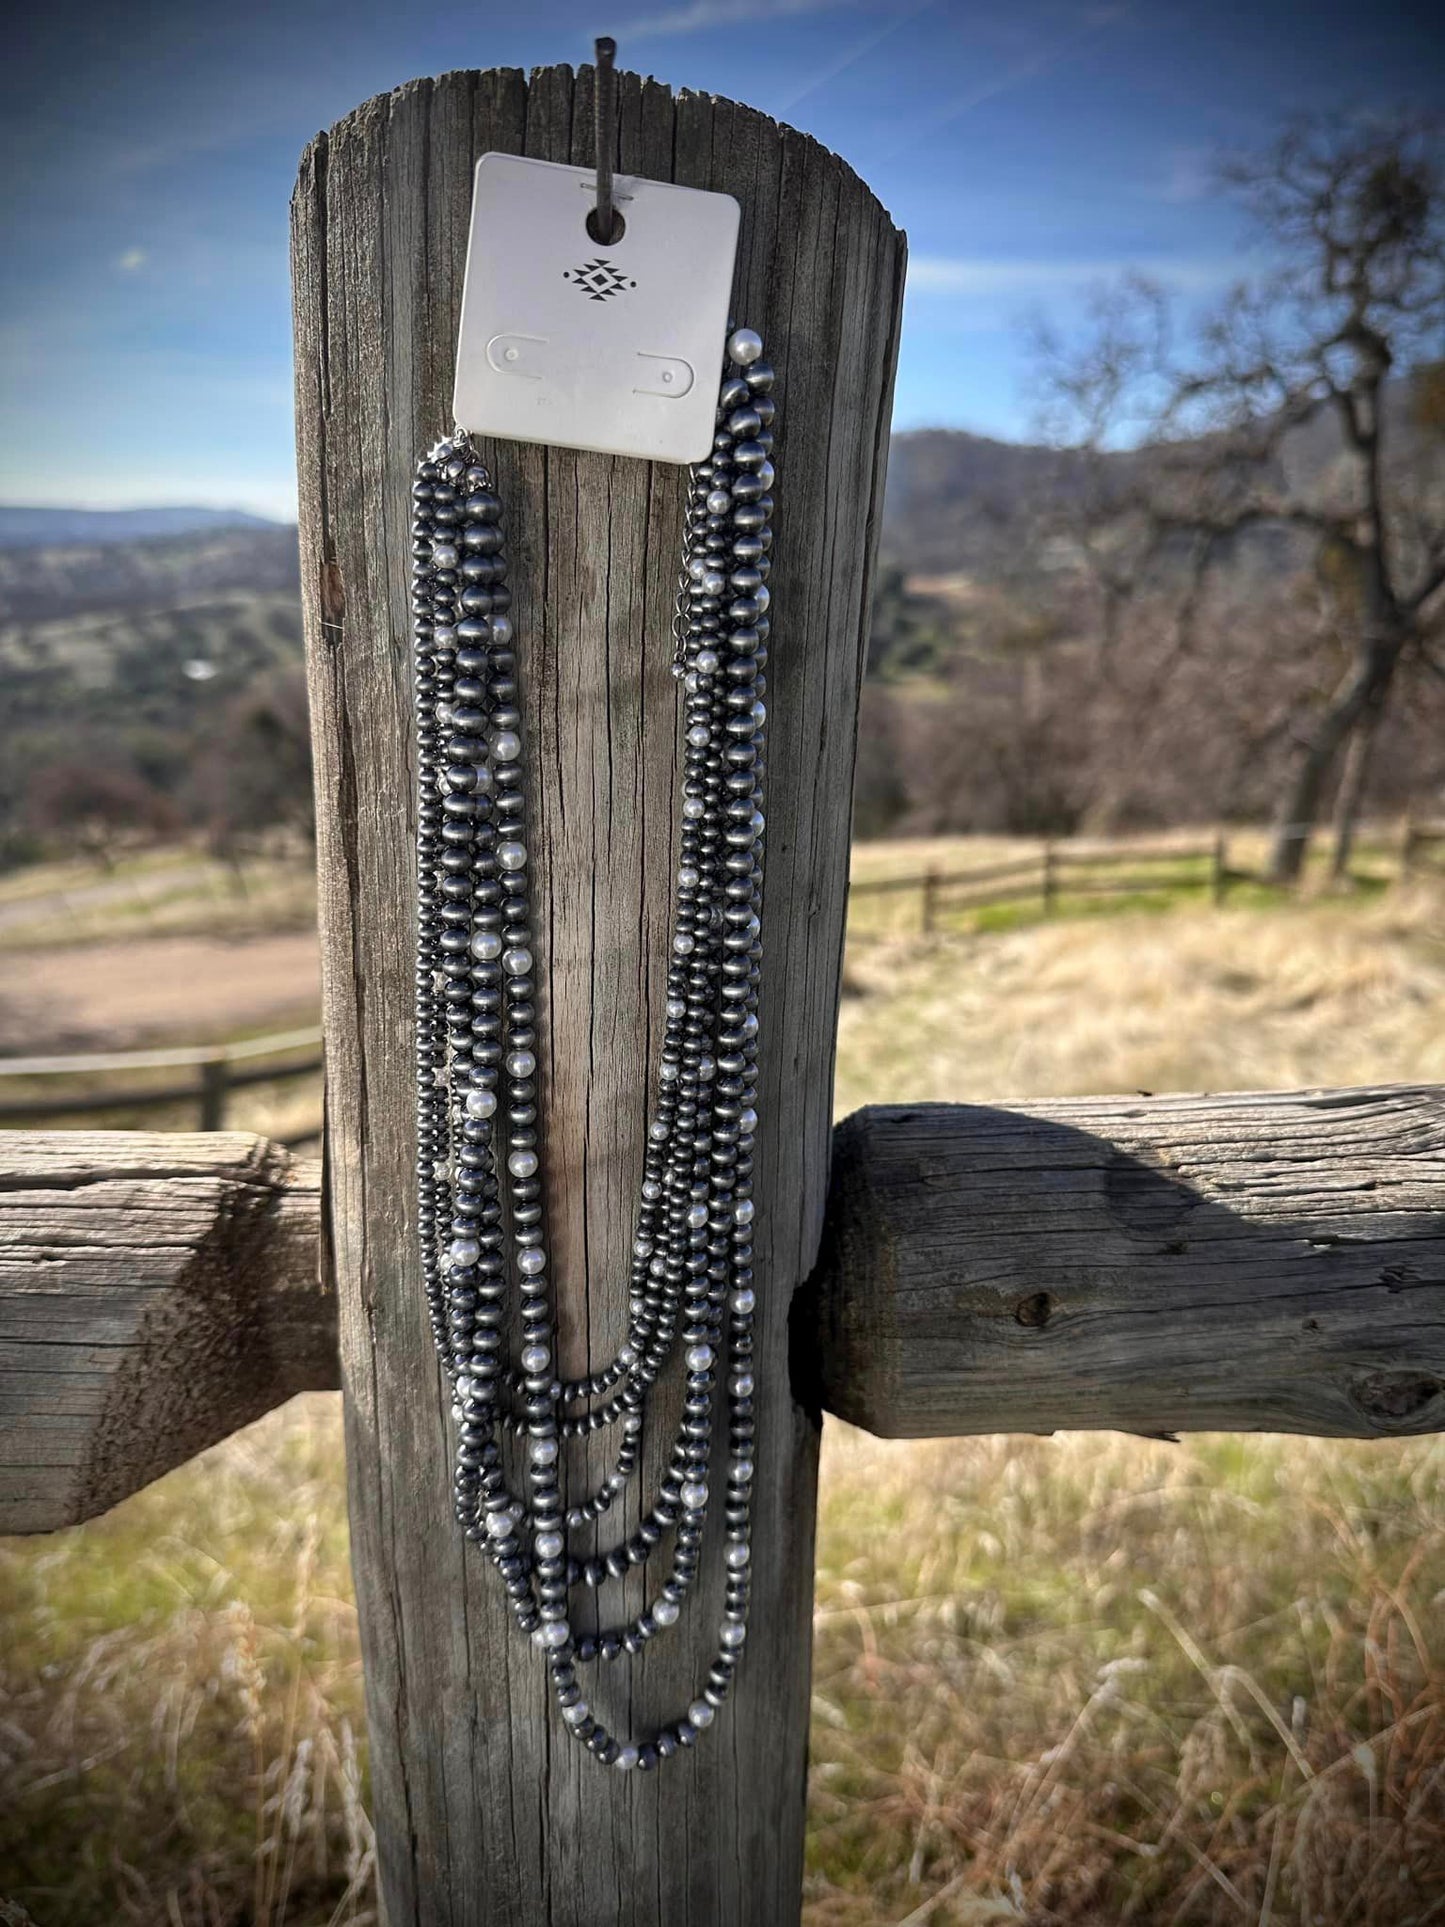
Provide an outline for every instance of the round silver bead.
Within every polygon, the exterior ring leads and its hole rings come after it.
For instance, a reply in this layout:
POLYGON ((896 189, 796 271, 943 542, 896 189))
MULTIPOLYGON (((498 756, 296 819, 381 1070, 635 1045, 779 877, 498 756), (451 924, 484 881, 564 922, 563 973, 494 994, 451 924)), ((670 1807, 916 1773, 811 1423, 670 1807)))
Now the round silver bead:
POLYGON ((764 344, 761 337, 755 330, 740 327, 728 338, 727 351, 729 359, 738 366, 749 366, 761 358, 764 344))

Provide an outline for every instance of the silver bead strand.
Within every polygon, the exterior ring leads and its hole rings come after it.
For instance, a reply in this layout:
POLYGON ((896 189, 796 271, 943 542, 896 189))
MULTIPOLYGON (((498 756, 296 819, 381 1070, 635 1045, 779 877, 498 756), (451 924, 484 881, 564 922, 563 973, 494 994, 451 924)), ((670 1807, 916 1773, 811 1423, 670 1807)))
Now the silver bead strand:
POLYGON ((769 599, 773 377, 755 333, 731 334, 711 456, 691 470, 674 630, 683 719, 683 799, 666 1009, 632 1254, 627 1335, 612 1361, 575 1381, 558 1377, 555 1315, 545 1237, 537 1098, 537 1014, 523 785, 524 750, 498 497, 465 434, 438 444, 420 465, 414 490, 413 589, 417 755, 417 1184, 423 1284, 458 1428, 455 1498, 460 1524, 497 1567, 520 1627, 543 1649, 565 1725, 601 1763, 646 1771, 696 1742, 728 1695, 746 1637, 754 1460, 752 1204, 762 872, 763 730, 769 599), (679 1619, 698 1572, 707 1514, 722 1491, 725 1517, 725 1610, 705 1682, 684 1713, 644 1741, 621 1743, 597 1720, 582 1692, 577 1667, 636 1651, 679 1619), (655 1499, 629 1537, 583 1558, 568 1543, 604 1516, 641 1466, 649 1389, 681 1352, 685 1407, 655 1499), (578 1637, 568 1601, 643 1566, 671 1534, 671 1569, 646 1608, 626 1622, 578 1637), (622 1434, 611 1471, 591 1494, 563 1502, 565 1443, 616 1426, 622 1434), (714 1438, 714 1414, 726 1404, 727 1439, 714 1438), (517 1359, 504 1357, 509 1332, 521 1328, 517 1359))

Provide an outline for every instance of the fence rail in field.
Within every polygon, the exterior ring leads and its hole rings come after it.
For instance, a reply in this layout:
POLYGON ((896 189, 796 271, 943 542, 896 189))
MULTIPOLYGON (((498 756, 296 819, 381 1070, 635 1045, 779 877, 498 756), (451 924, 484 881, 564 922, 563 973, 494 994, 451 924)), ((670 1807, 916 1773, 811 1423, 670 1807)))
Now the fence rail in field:
MULTIPOLYGON (((887 1437, 1111 1428, 1150 1433, 1231 1429, 1384 1438, 1445 1429, 1445 1089, 1397 1086, 1336 1091, 1068 1099, 1024 1106, 905 1105, 864 1109, 837 1126, 820 1258, 792 1308, 794 1395, 887 1437)), ((244 1133, 43 1132, 0 1139, 0 1532, 45 1532, 95 1514, 299 1390, 338 1385, 338 1300, 321 1234, 321 1164, 244 1133)))
MULTIPOLYGON (((228 1044, 168 1047, 121 1052, 0 1058, 0 1091, 7 1079, 89 1079, 85 1089, 0 1097, 0 1127, 46 1119, 107 1115, 117 1111, 152 1111, 187 1102, 197 1105, 197 1129, 217 1132, 225 1127, 228 1099, 234 1090, 318 1074, 323 1067, 320 1027, 311 1026, 228 1044), (117 1073, 167 1070, 192 1071, 190 1078, 157 1084, 122 1085, 113 1089, 97 1087, 95 1081, 117 1073), (284 1056, 282 1064, 265 1061, 284 1056)), ((295 1135, 294 1142, 305 1142, 319 1134, 318 1129, 295 1135)))
MULTIPOLYGON (((919 896, 921 933, 935 934, 945 911, 968 912, 1012 905, 1037 904, 1042 915, 1054 915, 1062 898, 1148 895, 1152 892, 1197 889, 1222 905, 1234 884, 1267 882, 1265 874, 1231 861, 1229 837, 1223 831, 1205 842, 1152 844, 1127 842, 1079 845, 1049 839, 1035 852, 961 870, 947 870, 937 864, 917 873, 854 880, 849 900, 909 894, 919 896)), ((1445 823, 1410 822, 1382 841, 1400 879, 1445 869, 1445 823)))

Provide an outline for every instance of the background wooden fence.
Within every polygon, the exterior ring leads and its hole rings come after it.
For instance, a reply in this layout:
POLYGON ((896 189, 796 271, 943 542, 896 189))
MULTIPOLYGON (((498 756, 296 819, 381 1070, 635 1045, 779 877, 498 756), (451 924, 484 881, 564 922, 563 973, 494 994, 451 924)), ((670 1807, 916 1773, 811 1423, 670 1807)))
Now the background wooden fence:
MULTIPOLYGON (((1037 908, 1043 916, 1053 916, 1067 899, 1143 897, 1196 890, 1218 905, 1225 902, 1232 886, 1269 884, 1264 872, 1231 858, 1229 834, 1222 831, 1199 841, 1079 843, 1046 839, 1034 850, 985 865, 950 870, 936 864, 916 873, 855 880, 850 887, 850 902, 889 896, 918 895, 920 933, 934 935, 944 927, 944 915, 1020 906, 1037 908)), ((1357 882, 1403 879, 1433 870, 1445 874, 1445 823, 1408 822, 1394 833, 1377 835, 1373 848, 1386 867, 1356 877, 1357 882)), ((877 934, 850 927, 850 936, 877 934)))
MULTIPOLYGON (((118 1052, 0 1059, 0 1079, 30 1087, 0 1100, 0 1129, 45 1120, 106 1117, 123 1112, 149 1112, 193 1105, 196 1127, 204 1132, 225 1129, 229 1096, 238 1089, 280 1083, 318 1074, 323 1067, 320 1026, 312 1026, 226 1044, 174 1047, 118 1052), (168 1080, 109 1084, 107 1080, 117 1074, 169 1071, 188 1073, 168 1080)), ((287 1134, 286 1143, 307 1143, 320 1135, 320 1119, 313 1128, 287 1134)))
MULTIPOLYGON (((0 1058, 0 1108, 0 1128, 49 1121, 111 1119, 126 1113, 149 1114, 187 1106, 200 1130, 221 1130, 231 1122, 230 1099, 238 1090, 293 1082, 321 1073, 321 1028, 308 1026, 233 1043, 100 1053, 0 1058), (144 1074, 170 1070, 180 1075, 157 1081, 144 1074), (145 1080, 111 1083, 131 1072, 145 1080)), ((902 875, 854 880, 849 890, 852 904, 915 895, 919 900, 917 929, 927 935, 947 933, 950 918, 992 908, 1032 908, 1047 917, 1081 899, 1175 896, 1195 889, 1215 904, 1225 903, 1233 886, 1265 884, 1264 874, 1231 855, 1230 836, 1224 831, 1193 842, 1042 842, 1035 851, 952 870, 938 864, 902 875)), ((1402 880, 1432 873, 1445 875, 1445 822, 1412 822, 1368 837, 1362 847, 1378 860, 1361 881, 1402 880)), ((278 1140, 294 1147, 316 1141, 321 1129, 319 1113, 315 1124, 282 1133, 278 1140)), ((866 925, 850 918, 849 938, 881 934, 866 925)))

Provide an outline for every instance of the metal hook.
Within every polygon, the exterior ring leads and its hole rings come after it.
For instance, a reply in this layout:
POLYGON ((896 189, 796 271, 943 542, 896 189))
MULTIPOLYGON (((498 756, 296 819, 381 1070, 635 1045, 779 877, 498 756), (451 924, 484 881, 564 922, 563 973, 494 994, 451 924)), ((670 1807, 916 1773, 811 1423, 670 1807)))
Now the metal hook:
POLYGON ((616 145, 617 120, 615 58, 617 42, 609 37, 598 37, 595 42, 594 118, 595 143, 596 208, 587 225, 593 239, 603 245, 611 245, 620 238, 623 223, 614 202, 613 157, 616 145))

